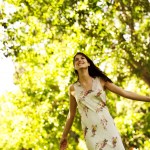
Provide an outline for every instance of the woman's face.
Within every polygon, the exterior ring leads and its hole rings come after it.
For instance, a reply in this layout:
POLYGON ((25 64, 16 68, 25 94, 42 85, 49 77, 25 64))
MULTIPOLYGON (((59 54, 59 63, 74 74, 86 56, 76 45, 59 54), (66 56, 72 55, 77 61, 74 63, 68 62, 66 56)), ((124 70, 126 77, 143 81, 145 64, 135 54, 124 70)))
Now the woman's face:
POLYGON ((83 69, 84 68, 88 68, 89 65, 90 67, 90 65, 87 60, 83 55, 77 54, 74 59, 74 66, 75 70, 83 69))

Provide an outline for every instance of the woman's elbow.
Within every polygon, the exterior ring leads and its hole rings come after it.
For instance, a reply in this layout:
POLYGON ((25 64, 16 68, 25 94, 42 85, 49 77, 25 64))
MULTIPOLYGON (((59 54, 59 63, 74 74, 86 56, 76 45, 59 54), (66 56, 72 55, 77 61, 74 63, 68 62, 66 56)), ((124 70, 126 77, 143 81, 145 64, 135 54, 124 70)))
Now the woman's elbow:
POLYGON ((124 91, 121 93, 122 97, 126 98, 130 98, 130 94, 129 91, 124 91))
POLYGON ((127 98, 128 96, 128 95, 127 91, 123 90, 125 91, 121 91, 117 93, 115 93, 123 97, 127 98))
POLYGON ((71 114, 70 117, 72 119, 74 119, 75 115, 76 114, 71 114))
POLYGON ((75 113, 69 113, 68 118, 69 119, 74 119, 75 115, 75 113))

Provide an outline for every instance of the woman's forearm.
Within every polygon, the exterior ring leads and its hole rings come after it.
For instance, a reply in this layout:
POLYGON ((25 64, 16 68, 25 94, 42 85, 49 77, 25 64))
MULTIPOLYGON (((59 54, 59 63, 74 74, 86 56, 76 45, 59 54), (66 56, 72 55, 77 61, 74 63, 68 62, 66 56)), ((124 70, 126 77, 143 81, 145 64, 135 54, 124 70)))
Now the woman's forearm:
POLYGON ((105 82, 105 85, 104 85, 106 89, 107 89, 112 92, 124 97, 129 99, 142 101, 146 102, 150 102, 150 97, 148 96, 144 96, 137 94, 133 92, 127 91, 119 87, 113 83, 109 82, 105 82))
POLYGON ((74 116, 70 116, 68 113, 68 115, 64 129, 62 137, 67 137, 68 134, 71 128, 72 124, 73 124, 74 116))
POLYGON ((144 96, 134 93, 135 92, 126 91, 124 96, 122 97, 128 98, 133 100, 137 100, 146 102, 150 102, 150 97, 146 96, 144 96))

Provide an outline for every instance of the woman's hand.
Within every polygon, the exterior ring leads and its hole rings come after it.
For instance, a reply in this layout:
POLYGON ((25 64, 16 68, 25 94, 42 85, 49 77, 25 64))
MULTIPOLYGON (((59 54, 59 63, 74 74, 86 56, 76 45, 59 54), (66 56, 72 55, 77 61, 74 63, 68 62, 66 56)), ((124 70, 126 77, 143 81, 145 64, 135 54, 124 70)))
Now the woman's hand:
POLYGON ((67 148, 67 143, 68 145, 67 138, 68 137, 62 137, 60 141, 60 150, 66 150, 67 148))

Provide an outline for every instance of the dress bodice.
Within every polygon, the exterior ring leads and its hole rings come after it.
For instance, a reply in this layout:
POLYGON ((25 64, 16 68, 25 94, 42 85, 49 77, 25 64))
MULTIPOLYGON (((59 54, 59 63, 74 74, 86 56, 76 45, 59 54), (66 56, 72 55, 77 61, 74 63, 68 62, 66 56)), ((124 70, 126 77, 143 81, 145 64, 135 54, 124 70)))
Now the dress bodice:
POLYGON ((77 81, 74 85, 75 91, 75 97, 78 104, 78 108, 79 107, 83 105, 87 106, 90 109, 94 111, 99 111, 97 110, 101 108, 99 107, 104 107, 106 104, 106 96, 105 92, 102 87, 100 81, 101 80, 97 77, 95 78, 93 78, 92 85, 92 89, 88 91, 85 91, 81 84, 77 81))

